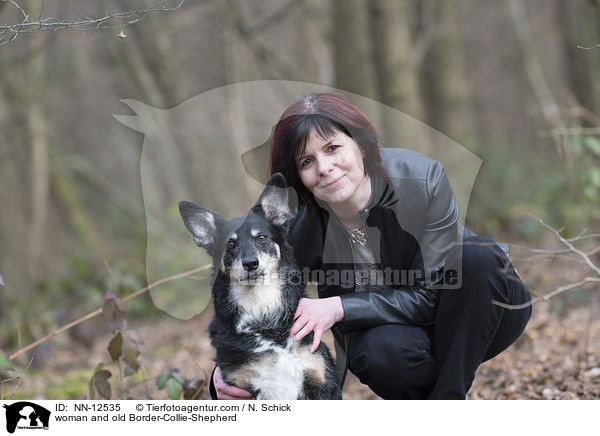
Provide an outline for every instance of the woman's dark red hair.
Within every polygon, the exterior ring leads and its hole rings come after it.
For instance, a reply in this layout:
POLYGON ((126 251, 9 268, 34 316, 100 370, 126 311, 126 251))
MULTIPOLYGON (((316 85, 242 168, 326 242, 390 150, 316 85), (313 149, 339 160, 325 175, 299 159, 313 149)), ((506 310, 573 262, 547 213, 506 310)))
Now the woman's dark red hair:
POLYGON ((303 184, 298 173, 297 160, 305 150, 310 135, 314 130, 322 139, 327 139, 340 131, 352 138, 363 152, 365 173, 371 177, 386 177, 381 164, 377 133, 373 125, 363 113, 352 103, 339 93, 315 93, 308 95, 288 107, 281 116, 273 132, 271 144, 270 171, 271 175, 278 172, 283 174, 288 184, 296 190, 300 203, 310 206, 316 205, 312 194, 303 184))

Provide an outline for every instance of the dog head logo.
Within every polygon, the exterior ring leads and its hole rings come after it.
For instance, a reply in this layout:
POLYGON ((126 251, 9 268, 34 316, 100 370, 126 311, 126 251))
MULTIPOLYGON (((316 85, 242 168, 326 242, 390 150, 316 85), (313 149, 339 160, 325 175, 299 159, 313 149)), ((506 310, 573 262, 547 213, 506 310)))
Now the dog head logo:
POLYGON ((51 412, 43 407, 31 402, 22 401, 22 402, 13 403, 12 405, 2 405, 6 410, 6 426, 8 433, 14 433, 17 428, 22 429, 48 429, 50 416, 51 412))
MULTIPOLYGON (((194 198, 201 204, 230 218, 245 214, 263 189, 269 177, 270 136, 279 117, 292 102, 310 93, 334 91, 348 95, 375 125, 384 147, 406 147, 439 160, 443 164, 461 212, 458 220, 463 224, 471 191, 482 160, 443 134, 404 113, 370 99, 316 84, 278 80, 267 80, 237 83, 210 90, 168 109, 155 108, 135 100, 121 100, 133 112, 127 115, 113 115, 119 122, 144 135, 140 159, 140 175, 144 210, 138 210, 122 189, 114 183, 115 200, 139 222, 145 214, 147 228, 146 249, 146 279, 150 283, 211 262, 210 254, 196 251, 180 221, 177 205, 179 199, 194 198)), ((189 319, 203 311, 209 304, 211 287, 200 275, 180 280, 173 280, 152 288, 149 292, 155 305, 162 310, 179 319, 189 319)), ((322 255, 332 263, 343 263, 336 251, 325 251, 322 255)))

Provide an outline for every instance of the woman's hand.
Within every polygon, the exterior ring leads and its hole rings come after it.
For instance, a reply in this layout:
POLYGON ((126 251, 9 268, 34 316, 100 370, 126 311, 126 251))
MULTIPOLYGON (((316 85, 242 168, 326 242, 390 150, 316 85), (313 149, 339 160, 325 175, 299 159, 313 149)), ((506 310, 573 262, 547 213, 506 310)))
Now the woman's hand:
POLYGON ((314 299, 302 298, 300 301, 294 317, 295 322, 289 332, 299 341, 313 330, 314 332, 314 341, 309 351, 314 352, 317 348, 320 342, 323 332, 330 328, 337 322, 343 320, 344 314, 341 298, 338 296, 322 299, 314 299))
POLYGON ((243 400, 254 399, 251 393, 247 391, 237 387, 227 384, 223 379, 221 371, 219 367, 217 366, 214 372, 213 380, 218 400, 243 400))

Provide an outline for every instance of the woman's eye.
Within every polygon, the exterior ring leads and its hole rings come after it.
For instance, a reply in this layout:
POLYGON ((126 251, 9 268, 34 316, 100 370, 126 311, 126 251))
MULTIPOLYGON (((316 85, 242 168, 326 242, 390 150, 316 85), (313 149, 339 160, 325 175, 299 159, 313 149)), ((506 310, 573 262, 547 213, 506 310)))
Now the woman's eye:
POLYGON ((300 168, 304 168, 308 166, 309 164, 310 166, 311 160, 309 159, 305 159, 299 164, 300 168))
POLYGON ((266 237, 265 235, 261 234, 257 236, 256 240, 259 242, 265 242, 267 238, 266 237))
POLYGON ((227 243, 227 247, 231 249, 235 247, 235 241, 231 240, 230 239, 227 243))
POLYGON ((328 147, 328 151, 334 151, 339 148, 341 147, 338 145, 331 145, 328 147))

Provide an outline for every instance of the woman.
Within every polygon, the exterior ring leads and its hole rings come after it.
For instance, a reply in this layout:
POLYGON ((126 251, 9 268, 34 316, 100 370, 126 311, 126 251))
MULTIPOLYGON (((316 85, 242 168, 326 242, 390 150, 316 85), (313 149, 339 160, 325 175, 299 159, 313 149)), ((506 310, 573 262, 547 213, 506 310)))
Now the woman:
MULTIPOLYGON (((384 399, 464 399, 479 365, 504 350, 521 335, 530 317, 532 309, 508 310, 492 303, 520 304, 529 300, 529 295, 503 250, 491 240, 476 235, 459 225, 457 204, 442 165, 427 157, 405 149, 379 149, 377 132, 365 115, 343 96, 334 93, 310 94, 292 105, 283 113, 274 130, 271 147, 271 173, 281 172, 298 194, 300 206, 291 234, 300 267, 311 272, 311 280, 319 283, 319 299, 301 299, 291 332, 297 340, 314 331, 314 350, 324 331, 331 328, 336 340, 337 359, 342 382, 347 368, 384 399)), ((250 393, 224 383, 216 367, 213 396, 226 399, 249 398, 250 393)))

